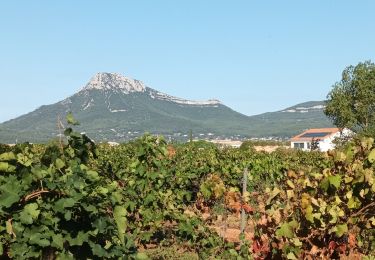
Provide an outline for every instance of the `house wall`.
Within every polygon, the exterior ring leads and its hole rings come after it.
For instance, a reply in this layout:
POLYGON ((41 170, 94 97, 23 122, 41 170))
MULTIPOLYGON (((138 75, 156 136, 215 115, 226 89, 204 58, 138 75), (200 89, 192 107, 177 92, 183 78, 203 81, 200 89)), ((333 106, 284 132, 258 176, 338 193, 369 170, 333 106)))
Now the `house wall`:
POLYGON ((334 144, 332 142, 334 138, 333 137, 329 137, 329 138, 324 139, 320 141, 319 142, 319 150, 323 152, 334 149, 334 144))
MULTIPOLYGON (((319 150, 323 152, 330 150, 333 150, 335 147, 333 143, 333 141, 336 137, 340 137, 341 132, 337 132, 329 137, 321 140, 319 142, 319 150)), ((345 136, 352 134, 351 130, 345 129, 341 133, 345 136)), ((307 143, 309 142, 304 142, 304 149, 301 149, 307 151, 311 149, 307 149, 307 143)), ((294 148, 294 143, 303 143, 301 142, 291 142, 291 148, 294 148)))
MULTIPOLYGON (((319 145, 319 150, 322 151, 327 151, 331 149, 334 149, 334 147, 332 143, 332 141, 328 140, 328 137, 327 139, 319 141, 318 143, 319 145)), ((298 149, 294 147, 294 144, 297 143, 304 143, 304 148, 300 150, 306 151, 310 151, 310 148, 308 148, 308 143, 311 145, 311 142, 302 142, 301 141, 299 142, 291 142, 291 148, 293 148, 298 149)))
POLYGON ((303 143, 304 144, 304 148, 300 149, 302 148, 299 149, 306 151, 308 151, 311 149, 306 147, 308 147, 308 143, 311 143, 309 142, 305 142, 299 141, 301 142, 291 142, 291 148, 294 148, 294 144, 297 143, 303 143))

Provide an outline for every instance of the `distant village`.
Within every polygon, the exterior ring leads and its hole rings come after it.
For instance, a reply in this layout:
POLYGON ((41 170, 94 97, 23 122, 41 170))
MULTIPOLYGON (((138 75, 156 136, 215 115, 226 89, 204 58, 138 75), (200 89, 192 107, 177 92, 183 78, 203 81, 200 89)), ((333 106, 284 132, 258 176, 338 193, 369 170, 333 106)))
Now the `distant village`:
MULTIPOLYGON (((254 141, 254 143, 264 143, 264 145, 255 145, 254 148, 258 151, 264 151, 271 152, 275 150, 279 147, 304 150, 305 151, 315 150, 326 151, 334 149, 334 139, 345 136, 350 136, 352 132, 346 129, 341 130, 338 128, 315 128, 306 130, 291 138, 270 137, 254 138, 250 138, 239 135, 225 136, 217 135, 213 133, 208 133, 206 134, 202 133, 194 135, 192 134, 188 134, 176 133, 172 135, 163 135, 169 142, 178 141, 189 141, 190 139, 193 141, 207 141, 223 147, 227 147, 240 148, 245 141, 254 141)), ((128 132, 129 137, 134 138, 142 134, 138 132, 128 132)), ((109 144, 116 145, 119 143, 110 141, 109 144)))

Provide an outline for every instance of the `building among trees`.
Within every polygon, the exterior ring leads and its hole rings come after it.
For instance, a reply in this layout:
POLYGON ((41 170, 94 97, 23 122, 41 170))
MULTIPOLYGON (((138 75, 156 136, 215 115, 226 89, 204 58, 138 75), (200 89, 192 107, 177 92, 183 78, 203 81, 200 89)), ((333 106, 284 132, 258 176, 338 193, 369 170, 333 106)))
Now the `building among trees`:
POLYGON ((348 136, 351 132, 350 130, 346 129, 341 130, 341 132, 339 128, 318 128, 314 129, 310 129, 303 132, 291 138, 291 148, 299 149, 307 151, 310 150, 315 150, 326 151, 334 149, 335 146, 333 141, 336 138, 344 136, 348 136))

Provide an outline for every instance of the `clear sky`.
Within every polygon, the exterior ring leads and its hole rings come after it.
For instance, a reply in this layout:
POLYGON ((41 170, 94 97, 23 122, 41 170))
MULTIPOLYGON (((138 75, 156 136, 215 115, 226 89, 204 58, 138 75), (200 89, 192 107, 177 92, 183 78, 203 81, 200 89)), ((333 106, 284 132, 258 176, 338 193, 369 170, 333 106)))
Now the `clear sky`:
POLYGON ((1 0, 0 7, 0 122, 31 111, 42 105, 54 103, 75 93, 97 72, 117 72, 143 81, 150 87, 182 98, 202 100, 215 98, 241 113, 248 115, 277 110, 306 101, 324 99, 334 83, 340 79, 341 73, 346 66, 370 59, 375 62, 375 1, 316 0, 306 1, 297 0, 251 1, 190 0, 186 1, 141 0, 137 1, 72 1, 35 1, 1 0))

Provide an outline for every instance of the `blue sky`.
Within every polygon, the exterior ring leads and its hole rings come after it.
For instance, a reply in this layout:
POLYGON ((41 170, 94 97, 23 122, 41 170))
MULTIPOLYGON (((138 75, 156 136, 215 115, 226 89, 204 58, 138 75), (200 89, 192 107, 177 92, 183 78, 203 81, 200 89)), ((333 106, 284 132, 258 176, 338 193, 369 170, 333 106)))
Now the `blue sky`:
POLYGON ((208 1, 162 1, 29 1, 0 1, 0 122, 31 111, 42 105, 56 102, 76 92, 97 72, 116 72, 141 80, 154 89, 183 98, 202 100, 216 98, 237 111, 249 115, 282 109, 300 102, 324 99, 334 83, 340 79, 341 72, 346 66, 370 59, 375 62, 375 1, 345 1, 341 0, 297 1, 208 1))

